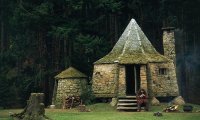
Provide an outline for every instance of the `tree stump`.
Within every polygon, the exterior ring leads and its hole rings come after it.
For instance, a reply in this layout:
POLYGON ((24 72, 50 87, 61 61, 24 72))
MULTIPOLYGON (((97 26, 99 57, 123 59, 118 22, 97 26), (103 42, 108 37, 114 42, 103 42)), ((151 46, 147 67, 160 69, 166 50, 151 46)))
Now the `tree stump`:
POLYGON ((21 113, 11 115, 11 118, 12 116, 14 120, 49 120, 49 118, 45 116, 45 109, 44 109, 45 107, 43 102, 44 100, 44 94, 42 93, 31 93, 31 95, 28 101, 27 100, 27 105, 21 113))

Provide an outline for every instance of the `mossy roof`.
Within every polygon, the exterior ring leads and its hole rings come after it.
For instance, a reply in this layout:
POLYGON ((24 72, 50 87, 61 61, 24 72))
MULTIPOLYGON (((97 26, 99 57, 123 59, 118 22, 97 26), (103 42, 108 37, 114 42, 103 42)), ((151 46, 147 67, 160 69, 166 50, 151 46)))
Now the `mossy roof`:
POLYGON ((105 56, 94 63, 95 64, 109 63, 113 63, 116 61, 120 63, 118 64, 145 64, 149 62, 167 62, 169 59, 162 55, 158 53, 146 36, 141 29, 134 19, 131 19, 130 23, 128 25, 115 45, 110 53, 105 56))
POLYGON ((57 75, 56 74, 55 79, 59 79, 70 78, 86 78, 87 76, 83 73, 72 67, 69 67, 69 68, 63 71, 57 75))

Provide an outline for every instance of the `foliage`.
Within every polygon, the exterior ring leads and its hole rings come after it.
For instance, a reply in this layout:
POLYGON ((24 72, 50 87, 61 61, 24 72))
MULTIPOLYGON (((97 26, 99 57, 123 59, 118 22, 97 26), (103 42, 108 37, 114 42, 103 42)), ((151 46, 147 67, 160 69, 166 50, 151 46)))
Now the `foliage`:
POLYGON ((6 79, 1 76, 0 77, 1 81, 0 79, 0 99, 1 97, 0 101, 0 105, 1 107, 5 107, 8 106, 8 103, 7 103, 9 99, 9 96, 12 94, 9 94, 9 86, 8 81, 4 80, 6 79), (8 94, 5 94, 6 93, 8 94))
POLYGON ((79 67, 79 63, 80 63, 86 66, 85 67, 82 71, 90 76, 92 75, 92 71, 91 71, 93 66, 93 62, 94 62, 98 59, 104 56, 106 52, 107 52, 109 48, 109 44, 108 43, 105 39, 105 38, 97 36, 86 34, 87 35, 81 34, 80 34, 76 37, 74 45, 74 55, 72 59, 73 59, 75 67, 76 65, 78 69, 79 67))
POLYGON ((81 95, 81 99, 83 103, 83 104, 87 105, 93 103, 95 98, 94 94, 93 94, 91 86, 88 85, 85 89, 86 90, 82 91, 81 95))

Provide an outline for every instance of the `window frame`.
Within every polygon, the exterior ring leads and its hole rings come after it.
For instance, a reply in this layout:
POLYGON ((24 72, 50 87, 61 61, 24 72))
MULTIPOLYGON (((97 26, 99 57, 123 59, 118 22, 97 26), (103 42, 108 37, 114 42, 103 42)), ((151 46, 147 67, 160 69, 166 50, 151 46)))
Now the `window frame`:
POLYGON ((158 75, 168 75, 168 69, 163 67, 161 68, 159 68, 158 71, 158 75))

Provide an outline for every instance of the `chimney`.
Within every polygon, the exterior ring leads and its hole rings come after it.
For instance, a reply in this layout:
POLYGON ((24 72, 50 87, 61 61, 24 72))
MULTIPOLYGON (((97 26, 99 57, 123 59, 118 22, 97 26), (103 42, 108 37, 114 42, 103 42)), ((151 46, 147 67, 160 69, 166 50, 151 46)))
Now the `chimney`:
POLYGON ((176 60, 175 45, 175 41, 174 32, 175 28, 173 27, 164 27, 166 28, 162 28, 163 32, 163 41, 164 55, 165 56, 170 59, 173 60, 174 65, 176 66, 176 60))

